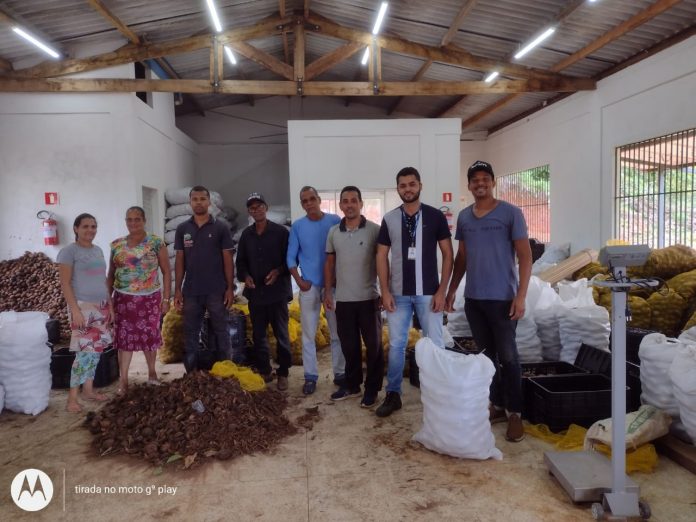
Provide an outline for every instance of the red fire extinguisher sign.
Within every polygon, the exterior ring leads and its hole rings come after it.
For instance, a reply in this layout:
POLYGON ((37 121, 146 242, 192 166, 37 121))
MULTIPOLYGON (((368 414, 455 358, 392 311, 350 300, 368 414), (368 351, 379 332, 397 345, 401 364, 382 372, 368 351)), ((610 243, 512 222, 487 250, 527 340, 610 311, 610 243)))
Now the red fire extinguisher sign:
POLYGON ((44 245, 50 246, 59 244, 58 231, 58 224, 53 213, 44 210, 37 213, 37 218, 41 220, 42 232, 44 241, 44 245))

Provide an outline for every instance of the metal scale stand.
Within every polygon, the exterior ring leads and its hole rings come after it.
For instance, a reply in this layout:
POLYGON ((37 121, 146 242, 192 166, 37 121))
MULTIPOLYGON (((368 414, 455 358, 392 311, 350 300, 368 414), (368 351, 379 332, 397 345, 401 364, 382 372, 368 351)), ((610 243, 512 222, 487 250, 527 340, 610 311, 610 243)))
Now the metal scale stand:
POLYGON ((555 477, 574 502, 593 502, 592 513, 595 520, 609 519, 618 520, 634 517, 650 518, 649 504, 639 500, 639 486, 625 475, 626 374, 626 306, 628 289, 637 286, 658 286, 658 281, 644 280, 629 281, 625 270, 629 266, 642 266, 646 261, 651 250, 647 245, 605 247, 600 251, 599 262, 609 267, 615 281, 596 281, 594 285, 611 288, 612 292, 612 319, 611 323, 612 345, 612 452, 611 464, 602 454, 592 451, 568 452, 545 452, 544 460, 550 473, 555 477))

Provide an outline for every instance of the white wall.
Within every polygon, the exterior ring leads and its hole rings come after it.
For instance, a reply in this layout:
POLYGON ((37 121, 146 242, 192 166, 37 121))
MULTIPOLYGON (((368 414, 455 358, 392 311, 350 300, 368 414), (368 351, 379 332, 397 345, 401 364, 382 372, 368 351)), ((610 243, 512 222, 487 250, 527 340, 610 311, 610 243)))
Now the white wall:
MULTIPOLYGON (((457 196, 460 190, 460 151, 459 140, 461 124, 460 119, 401 119, 397 120, 353 120, 289 121, 290 195, 297 195, 302 186, 311 185, 320 190, 335 190, 349 184, 356 185, 363 190, 392 188, 396 186, 395 175, 404 166, 413 166, 420 171, 423 184, 422 201, 436 207, 442 206, 442 193, 449 192, 453 194, 453 203, 457 205, 457 196)), ((298 197, 290 197, 292 219, 303 216, 298 197)))
POLYGON ((613 235, 614 150, 619 146, 696 126, 696 36, 687 40, 599 82, 596 91, 578 93, 501 130, 484 142, 482 159, 490 161, 498 175, 549 164, 551 177, 551 242, 571 241, 573 252, 585 247, 598 248, 613 235))
MULTIPOLYGON (((142 203, 142 184, 154 188, 162 195, 167 187, 193 183, 197 144, 174 127, 172 96, 164 94, 155 98, 154 109, 147 106, 130 94, 82 94, 78 93, 38 94, 0 94, 0 179, 0 259, 14 258, 27 251, 42 251, 54 258, 60 248, 73 240, 72 223, 76 215, 82 212, 92 213, 98 219, 99 229, 96 242, 106 251, 111 240, 125 233, 124 212, 128 206, 142 203), (45 247, 36 213, 45 208, 56 214, 61 242, 58 247, 45 247), (44 192, 58 192, 60 204, 53 206, 44 205, 44 192)), ((100 77, 132 77, 132 65, 101 71, 100 77)), ((153 216, 161 232, 164 207, 163 201, 159 209, 160 216, 153 216)))

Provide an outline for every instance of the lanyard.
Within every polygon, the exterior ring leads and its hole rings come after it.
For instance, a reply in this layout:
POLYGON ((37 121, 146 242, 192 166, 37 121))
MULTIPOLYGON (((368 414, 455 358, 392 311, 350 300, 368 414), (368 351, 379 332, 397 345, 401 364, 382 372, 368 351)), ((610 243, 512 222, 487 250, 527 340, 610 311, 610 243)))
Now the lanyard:
POLYGON ((409 246, 415 247, 416 243, 416 237, 418 225, 419 217, 420 219, 421 209, 419 208, 418 212, 413 216, 408 216, 404 210, 402 205, 401 209, 402 215, 402 221, 408 232, 409 238, 409 246))

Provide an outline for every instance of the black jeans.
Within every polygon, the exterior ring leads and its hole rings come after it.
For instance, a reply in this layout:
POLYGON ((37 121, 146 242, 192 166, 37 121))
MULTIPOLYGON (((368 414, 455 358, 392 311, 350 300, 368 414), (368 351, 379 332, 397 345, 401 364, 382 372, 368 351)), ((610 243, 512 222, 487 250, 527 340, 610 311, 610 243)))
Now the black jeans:
POLYGON ((270 323, 276 340, 278 367, 277 375, 288 377, 291 361, 290 343, 288 329, 289 314, 287 302, 282 301, 274 303, 261 305, 249 303, 249 309, 252 326, 253 343, 254 347, 251 356, 253 366, 262 374, 270 374, 272 370, 269 357, 269 346, 267 336, 267 327, 270 323))
POLYGON ((208 335, 216 335, 218 350, 228 354, 230 347, 230 342, 227 329, 227 317, 228 313, 224 304, 224 294, 215 294, 192 296, 184 296, 183 317, 185 342, 184 347, 184 365, 187 373, 198 369, 198 356, 200 332, 206 309, 210 317, 211 330, 208 335))
POLYGON ((521 368, 515 339, 517 322, 509 319, 509 313, 512 301, 488 300, 482 300, 466 298, 465 303, 465 313, 477 346, 484 349, 484 354, 491 359, 496 369, 491 386, 490 399, 493 405, 506 408, 509 412, 522 413, 521 368))
POLYGON ((363 381, 362 357, 361 336, 366 346, 366 366, 365 391, 375 393, 381 390, 384 371, 384 361, 381 330, 382 332, 381 317, 378 299, 355 302, 345 302, 341 301, 336 303, 336 314, 338 335, 346 362, 346 387, 350 389, 358 389, 363 381))

